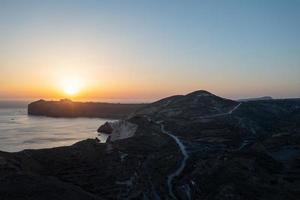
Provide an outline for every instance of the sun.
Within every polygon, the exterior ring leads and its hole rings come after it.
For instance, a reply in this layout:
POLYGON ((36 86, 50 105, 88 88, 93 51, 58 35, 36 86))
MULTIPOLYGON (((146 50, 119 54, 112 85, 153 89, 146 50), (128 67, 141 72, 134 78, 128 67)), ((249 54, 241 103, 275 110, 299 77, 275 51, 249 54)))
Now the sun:
POLYGON ((76 95, 79 91, 79 88, 75 87, 77 86, 72 85, 68 85, 64 87, 64 92, 68 95, 72 96, 76 95))
POLYGON ((80 79, 76 79, 72 78, 74 79, 67 79, 63 80, 62 87, 63 90, 65 94, 69 96, 73 96, 77 95, 80 91, 82 87, 82 81, 81 83, 80 79))

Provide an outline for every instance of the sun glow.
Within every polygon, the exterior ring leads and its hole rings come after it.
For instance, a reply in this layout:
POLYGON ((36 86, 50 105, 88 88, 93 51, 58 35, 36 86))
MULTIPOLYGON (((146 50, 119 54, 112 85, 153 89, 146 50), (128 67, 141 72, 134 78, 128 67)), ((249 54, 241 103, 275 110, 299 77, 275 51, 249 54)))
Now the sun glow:
POLYGON ((82 81, 79 80, 81 79, 77 79, 73 78, 75 79, 65 79, 62 84, 62 87, 65 94, 69 96, 74 96, 78 94, 82 88, 82 81))
POLYGON ((69 95, 72 96, 78 93, 79 91, 79 89, 74 86, 70 85, 68 87, 67 85, 64 89, 64 92, 69 95))

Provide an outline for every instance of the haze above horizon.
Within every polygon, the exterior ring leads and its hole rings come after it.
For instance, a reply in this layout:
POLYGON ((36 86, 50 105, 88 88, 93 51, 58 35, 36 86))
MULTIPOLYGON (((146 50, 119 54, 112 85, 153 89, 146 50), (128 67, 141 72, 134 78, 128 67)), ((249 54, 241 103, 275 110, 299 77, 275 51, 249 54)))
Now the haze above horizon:
POLYGON ((293 0, 283 1, 270 0, 258 1, 231 0, 227 1, 160 1, 102 1, 88 0, 34 1, 0 0, 0 99, 53 99, 70 98, 75 100, 132 99, 155 100, 175 94, 185 94, 195 90, 203 89, 218 95, 232 99, 265 96, 271 96, 276 98, 293 97, 300 97, 300 1, 293 0))

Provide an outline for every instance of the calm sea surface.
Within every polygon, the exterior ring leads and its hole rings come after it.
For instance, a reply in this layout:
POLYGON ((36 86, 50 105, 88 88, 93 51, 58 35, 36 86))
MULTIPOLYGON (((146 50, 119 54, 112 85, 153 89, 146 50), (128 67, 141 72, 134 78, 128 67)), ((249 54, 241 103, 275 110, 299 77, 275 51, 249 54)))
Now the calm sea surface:
POLYGON ((28 149, 33 149, 46 148, 69 145, 88 138, 94 138, 98 135, 97 132, 98 127, 107 121, 112 121, 108 119, 86 118, 76 118, 72 119, 64 118, 53 118, 45 117, 27 116, 27 108, 0 108, 0 150, 12 152, 28 149))

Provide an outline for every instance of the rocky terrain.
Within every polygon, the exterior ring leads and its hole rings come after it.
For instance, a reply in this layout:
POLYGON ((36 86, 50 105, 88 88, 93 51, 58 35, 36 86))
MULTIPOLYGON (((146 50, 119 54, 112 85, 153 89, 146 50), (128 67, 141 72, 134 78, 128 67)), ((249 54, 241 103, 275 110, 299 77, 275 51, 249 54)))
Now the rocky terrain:
POLYGON ((197 91, 189 94, 169 97, 143 107, 130 114, 127 118, 112 124, 107 124, 98 130, 111 135, 107 143, 99 143, 97 139, 91 139, 79 142, 71 146, 48 149, 34 150, 26 150, 15 153, 0 152, 0 199, 177 199, 232 200, 247 199, 251 200, 260 199, 299 199, 300 195, 300 99, 270 100, 239 102, 219 97, 206 91, 197 91))
POLYGON ((63 99, 59 101, 49 101, 41 100, 33 102, 28 105, 28 114, 31 115, 43 116, 54 117, 65 117, 69 118, 76 117, 87 117, 104 118, 119 119, 125 117, 131 113, 142 107, 147 104, 130 104, 108 103, 82 102, 74 102, 67 99, 63 99))

